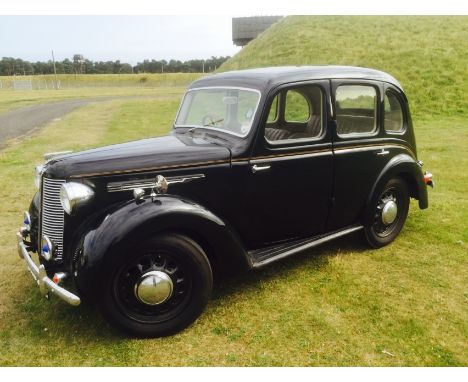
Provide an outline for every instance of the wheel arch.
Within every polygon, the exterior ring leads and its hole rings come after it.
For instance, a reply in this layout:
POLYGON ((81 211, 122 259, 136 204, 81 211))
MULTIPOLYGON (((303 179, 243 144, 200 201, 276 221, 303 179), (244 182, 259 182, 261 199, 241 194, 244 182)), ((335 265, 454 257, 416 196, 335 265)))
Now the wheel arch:
POLYGON ((424 181, 424 177, 420 165, 416 162, 414 158, 407 154, 399 154, 392 158, 382 170, 375 181, 367 200, 366 205, 364 219, 365 223, 369 223, 371 206, 377 192, 392 178, 400 178, 404 180, 407 186, 411 197, 418 200, 419 206, 422 210, 428 207, 427 189, 424 181))
POLYGON ((160 234, 171 232, 184 235, 195 241, 203 249, 209 260, 214 272, 219 272, 235 270, 242 271, 250 268, 247 255, 240 239, 234 229, 227 223, 204 207, 190 201, 173 196, 158 196, 153 202, 149 197, 140 202, 131 201, 123 205, 116 206, 115 210, 109 212, 96 227, 88 231, 81 242, 82 248, 81 254, 82 258, 77 262, 78 266, 76 280, 78 288, 85 292, 95 287, 96 281, 101 273, 106 271, 106 261, 112 261, 113 256, 125 255, 124 250, 138 244, 140 240, 160 234))

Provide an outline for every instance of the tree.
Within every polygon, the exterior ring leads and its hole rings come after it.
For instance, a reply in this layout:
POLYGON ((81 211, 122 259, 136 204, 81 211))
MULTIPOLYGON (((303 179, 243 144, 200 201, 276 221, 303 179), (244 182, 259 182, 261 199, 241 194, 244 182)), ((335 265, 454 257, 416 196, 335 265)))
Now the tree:
POLYGON ((83 72, 83 65, 85 61, 83 55, 79 54, 74 54, 73 57, 73 66, 75 74, 82 74, 83 72))

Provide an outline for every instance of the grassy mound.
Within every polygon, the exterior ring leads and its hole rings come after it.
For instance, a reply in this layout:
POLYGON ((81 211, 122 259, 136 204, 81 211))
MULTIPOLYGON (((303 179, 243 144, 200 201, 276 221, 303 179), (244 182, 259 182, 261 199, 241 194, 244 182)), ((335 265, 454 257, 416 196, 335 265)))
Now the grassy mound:
POLYGON ((331 64, 369 67, 389 72, 400 81, 408 94, 413 113, 418 116, 427 115, 467 115, 468 89, 466 79, 468 75, 468 17, 360 16, 289 16, 275 24, 245 47, 238 54, 221 66, 221 71, 267 66, 290 65, 322 65, 331 64))

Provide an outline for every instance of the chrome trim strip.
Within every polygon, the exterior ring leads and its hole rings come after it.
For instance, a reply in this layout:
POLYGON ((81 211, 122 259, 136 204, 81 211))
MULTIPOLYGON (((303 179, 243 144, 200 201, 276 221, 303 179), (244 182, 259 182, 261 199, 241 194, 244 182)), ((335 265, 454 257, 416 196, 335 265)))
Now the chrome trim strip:
MULTIPOLYGON (((107 192, 114 192, 129 191, 133 190, 137 188, 146 189, 153 188, 155 185, 155 179, 136 179, 138 180, 133 180, 118 182, 112 182, 108 183, 107 188, 107 192)), ((194 175, 175 176, 166 178, 168 185, 172 184, 185 183, 189 182, 193 180, 205 178, 205 174, 192 174, 194 175)))
POLYGON ((40 289, 41 293, 46 297, 48 296, 49 292, 55 295, 71 305, 78 306, 81 301, 79 297, 56 284, 47 276, 45 268, 42 264, 38 267, 34 262, 29 254, 20 232, 17 233, 18 250, 20 257, 24 259, 29 270, 40 289))
POLYGON ((202 162, 169 165, 163 166, 145 168, 129 169, 123 170, 109 171, 97 173, 84 173, 72 175, 69 177, 73 179, 79 178, 101 176, 107 175, 128 174, 132 174, 159 170, 174 169, 174 168, 188 170, 192 169, 196 170, 200 170, 200 167, 203 167, 221 164, 229 164, 231 160, 228 159, 224 160, 217 160, 202 162))
POLYGON ((414 153, 407 147, 403 145, 387 144, 377 144, 379 145, 374 145, 355 147, 335 148, 334 151, 335 154, 343 154, 353 152, 361 152, 375 150, 384 150, 388 148, 391 148, 404 149, 414 157, 415 157, 414 153))
POLYGON ((320 238, 312 241, 307 242, 306 239, 304 244, 297 246, 297 243, 291 245, 295 248, 287 250, 269 258, 252 263, 252 268, 260 268, 269 264, 276 261, 305 250, 322 244, 335 239, 339 237, 344 236, 351 233, 356 232, 364 228, 363 226, 355 226, 320 238))
POLYGON ((253 159, 249 162, 252 164, 256 164, 268 162, 273 162, 290 160, 299 159, 309 158, 327 155, 331 155, 333 150, 328 150, 309 153, 304 154, 288 155, 279 156, 265 157, 258 159, 253 159))

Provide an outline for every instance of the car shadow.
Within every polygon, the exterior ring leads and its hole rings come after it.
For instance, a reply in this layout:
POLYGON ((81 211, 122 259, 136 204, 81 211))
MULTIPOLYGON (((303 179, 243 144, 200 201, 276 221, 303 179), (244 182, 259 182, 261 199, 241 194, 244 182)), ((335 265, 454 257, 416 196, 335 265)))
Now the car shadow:
POLYGON ((235 274, 224 275, 216 278, 214 288, 212 299, 214 300, 228 298, 229 296, 238 292, 258 288, 259 284, 281 277, 286 273, 289 273, 302 268, 306 268, 318 272, 328 265, 330 258, 340 255, 345 255, 351 252, 364 252, 370 249, 363 238, 362 232, 356 232, 311 249, 285 258, 259 269, 235 274))

